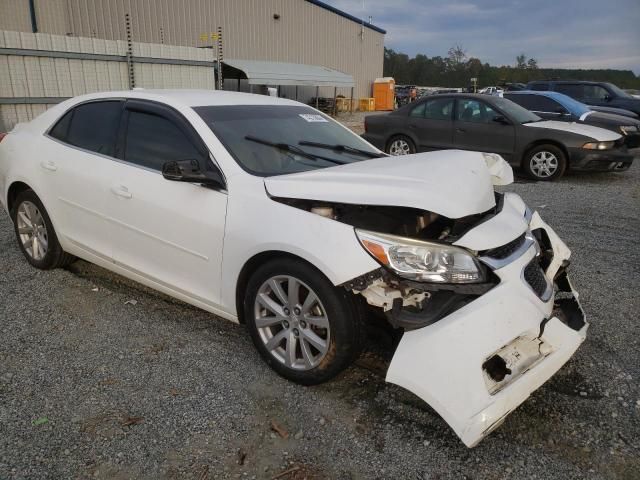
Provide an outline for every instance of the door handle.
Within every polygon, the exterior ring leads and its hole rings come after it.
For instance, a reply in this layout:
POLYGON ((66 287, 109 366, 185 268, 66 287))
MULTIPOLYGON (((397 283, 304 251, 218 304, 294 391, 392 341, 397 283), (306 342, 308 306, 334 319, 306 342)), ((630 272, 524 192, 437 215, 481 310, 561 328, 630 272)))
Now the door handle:
POLYGON ((41 167, 47 170, 51 171, 55 171, 57 170, 57 166, 56 165, 53 161, 49 160, 47 161, 43 161, 40 163, 41 167))
POLYGON ((456 132, 463 133, 467 132, 466 131, 466 129, 458 128, 456 128, 456 132))
POLYGON ((125 186, 120 185, 111 188, 112 193, 118 196, 122 197, 126 199, 131 199, 132 195, 125 186))
POLYGON ((415 124, 409 124, 409 128, 414 129, 418 128, 417 127, 417 125, 415 124))

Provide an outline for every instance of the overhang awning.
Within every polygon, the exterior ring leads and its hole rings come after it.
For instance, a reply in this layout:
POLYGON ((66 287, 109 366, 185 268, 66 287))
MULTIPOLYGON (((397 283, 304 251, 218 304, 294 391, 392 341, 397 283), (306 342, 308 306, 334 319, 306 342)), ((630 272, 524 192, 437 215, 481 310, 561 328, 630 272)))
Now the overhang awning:
POLYGON ((310 86, 354 87, 354 81, 352 76, 336 70, 322 66, 291 63, 248 60, 226 59, 222 61, 223 79, 247 79, 249 84, 256 85, 287 86, 291 85, 310 86))

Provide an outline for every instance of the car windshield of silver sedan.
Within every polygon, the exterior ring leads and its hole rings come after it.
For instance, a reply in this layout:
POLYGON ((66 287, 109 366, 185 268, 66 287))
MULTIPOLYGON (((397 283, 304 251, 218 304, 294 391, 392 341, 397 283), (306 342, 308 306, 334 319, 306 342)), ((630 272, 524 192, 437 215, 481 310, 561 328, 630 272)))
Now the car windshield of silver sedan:
POLYGON ((243 169, 255 175, 262 176, 272 176, 324 168, 374 158, 382 155, 367 143, 328 117, 309 107, 282 105, 234 105, 230 106, 207 106, 194 108, 243 169))

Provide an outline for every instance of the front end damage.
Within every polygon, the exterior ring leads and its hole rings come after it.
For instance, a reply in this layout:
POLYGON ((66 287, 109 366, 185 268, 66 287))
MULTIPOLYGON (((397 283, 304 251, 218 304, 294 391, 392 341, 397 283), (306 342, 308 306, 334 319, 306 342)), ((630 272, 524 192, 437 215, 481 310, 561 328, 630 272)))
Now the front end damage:
POLYGON ((379 159, 265 180, 265 186, 272 200, 354 227, 356 240, 381 267, 340 284, 368 304, 375 314, 383 312, 391 326, 402 333, 385 378, 422 398, 445 419, 466 445, 472 447, 496 427, 535 390, 563 366, 585 338, 587 327, 580 304, 566 273, 571 252, 551 228, 514 193, 497 194, 492 187, 512 182, 512 170, 500 156, 473 152, 449 151, 409 155, 395 160, 379 159))
POLYGON ((391 324, 405 330, 387 372, 386 381, 403 387, 419 396, 440 414, 467 446, 472 447, 503 422, 507 415, 563 366, 585 339, 587 327, 582 310, 566 273, 570 252, 567 247, 537 213, 530 214, 517 195, 506 198, 515 208, 504 208, 476 227, 463 236, 457 243, 476 244, 480 259, 492 273, 489 282, 465 285, 436 285, 402 280, 381 269, 347 283, 345 287, 365 298, 368 303, 384 310, 391 324), (490 231, 510 222, 506 217, 514 213, 524 218, 525 231, 501 247, 481 250, 490 231))

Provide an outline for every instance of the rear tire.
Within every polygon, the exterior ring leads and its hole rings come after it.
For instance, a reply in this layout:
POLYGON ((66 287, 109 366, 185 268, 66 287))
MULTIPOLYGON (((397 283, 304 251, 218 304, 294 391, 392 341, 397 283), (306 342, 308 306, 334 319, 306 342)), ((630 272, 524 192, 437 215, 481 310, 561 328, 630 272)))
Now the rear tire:
POLYGON ((46 270, 63 267, 74 261, 75 257, 67 253, 62 249, 49 216, 39 197, 31 190, 26 190, 18 194, 11 213, 17 240, 20 248, 28 262, 33 266, 39 269, 46 270))
POLYGON ((534 147, 525 153, 522 163, 523 169, 530 178, 540 181, 552 181, 561 177, 565 171, 567 166, 567 161, 566 156, 562 150, 555 145, 547 144, 542 144, 534 147))
POLYGON ((271 260, 258 268, 249 280, 244 297, 244 319, 253 342, 265 362, 284 378, 303 385, 319 384, 331 379, 351 364, 360 353, 363 334, 359 317, 353 301, 346 290, 335 286, 320 272, 301 260, 286 258, 271 260))
POLYGON ((402 135, 396 135, 389 140, 386 145, 385 152, 393 156, 406 155, 413 154, 417 151, 414 143, 409 137, 402 135))

